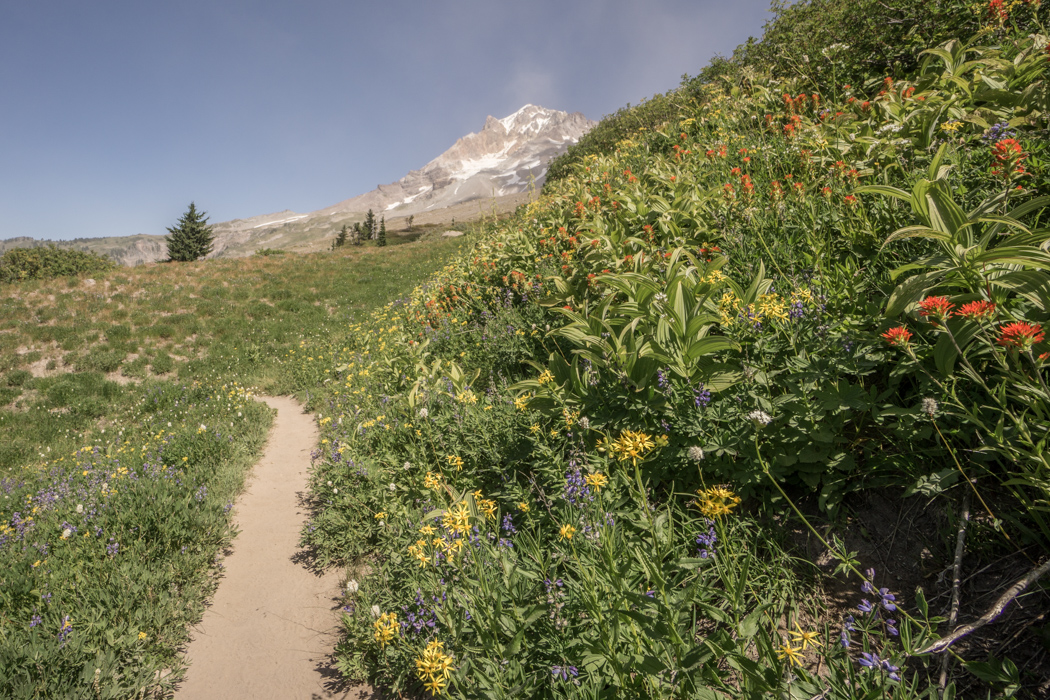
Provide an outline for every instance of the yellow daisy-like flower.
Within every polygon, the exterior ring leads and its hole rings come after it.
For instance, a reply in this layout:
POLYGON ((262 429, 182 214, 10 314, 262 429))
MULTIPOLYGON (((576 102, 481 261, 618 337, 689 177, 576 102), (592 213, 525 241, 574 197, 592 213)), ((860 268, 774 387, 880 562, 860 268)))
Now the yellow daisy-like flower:
POLYGON ((514 399, 514 405, 517 410, 523 411, 527 409, 529 400, 532 396, 528 394, 524 394, 514 399))
POLYGON ((576 531, 576 529, 572 525, 566 524, 561 526, 560 531, 560 538, 564 539, 571 540, 576 531))
POLYGON ((458 471, 462 470, 463 464, 463 459, 455 455, 446 455, 446 461, 449 466, 454 466, 456 469, 458 471))
POLYGON ((496 519, 497 511, 496 501, 489 499, 480 499, 477 503, 480 511, 485 515, 487 519, 496 519))
POLYGON ((795 624, 796 631, 788 631, 793 642, 799 644, 802 650, 806 650, 811 643, 814 646, 820 646, 819 635, 816 631, 803 631, 797 622, 795 624))
POLYGON ((400 633, 400 626, 398 622, 396 613, 383 613, 374 623, 374 639, 383 647, 400 633))
POLYGON ((776 649, 777 657, 783 659, 787 659, 790 665, 802 666, 802 657, 800 653, 801 649, 797 647, 793 647, 790 643, 786 642, 784 644, 776 649))
POLYGON ((387 513, 384 511, 379 511, 381 512, 377 512, 374 516, 374 519, 379 520, 383 520, 387 519, 387 513))
POLYGON ((714 518, 729 514, 742 500, 731 491, 721 486, 711 488, 698 490, 698 498, 694 503, 705 517, 714 518))
POLYGON ((543 371, 540 375, 537 380, 541 384, 547 384, 552 382, 556 379, 549 369, 543 371))
POLYGON ((598 473, 588 474, 585 478, 587 485, 595 489, 596 492, 600 492, 601 488, 605 486, 608 482, 608 478, 604 474, 598 473))
POLYGON ((441 481, 442 477, 441 474, 434 474, 428 471, 424 479, 424 487, 430 489, 439 489, 441 486, 441 481))
POLYGON ((518 505, 518 509, 522 512, 529 512, 531 507, 529 503, 525 502, 519 502, 518 505))
POLYGON ((461 403, 469 405, 473 405, 477 403, 478 399, 472 390, 468 389, 456 395, 456 400, 461 403))
POLYGON ((634 464, 656 446, 651 436, 643 432, 624 430, 619 438, 612 443, 612 448, 616 455, 618 460, 623 461, 631 460, 634 464))
POLYGON ((424 535, 431 535, 435 533, 435 529, 432 525, 427 525, 420 528, 420 533, 424 535))

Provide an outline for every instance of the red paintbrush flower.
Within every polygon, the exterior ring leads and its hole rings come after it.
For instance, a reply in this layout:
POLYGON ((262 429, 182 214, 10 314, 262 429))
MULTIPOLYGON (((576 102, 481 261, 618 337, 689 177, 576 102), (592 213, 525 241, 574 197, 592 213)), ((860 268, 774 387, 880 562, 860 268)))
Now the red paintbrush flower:
POLYGON ((1028 349, 1033 345, 1044 340, 1044 334, 1042 328, 1038 325, 1026 322, 1013 322, 1002 326, 1000 337, 997 342, 1001 345, 1020 349, 1028 349))
POLYGON ((909 347, 912 334, 904 326, 899 326, 891 329, 881 335, 889 344, 898 347, 909 347))
POLYGON ((965 318, 969 320, 977 320, 991 317, 995 315, 996 309, 996 304, 983 300, 969 302, 964 304, 955 312, 955 316, 965 318))
POLYGON ((924 298, 919 304, 920 314, 925 317, 932 317, 936 319, 943 319, 947 317, 955 305, 949 301, 947 297, 939 296, 933 296, 924 298))

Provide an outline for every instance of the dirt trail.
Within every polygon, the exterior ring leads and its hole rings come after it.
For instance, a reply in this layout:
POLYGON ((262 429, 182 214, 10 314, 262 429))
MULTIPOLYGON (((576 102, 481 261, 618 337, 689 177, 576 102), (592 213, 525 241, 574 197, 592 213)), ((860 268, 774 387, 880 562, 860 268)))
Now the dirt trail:
POLYGON ((336 642, 340 575, 338 570, 317 576, 300 563, 299 532, 306 515, 299 496, 306 491, 311 449, 317 444, 317 426, 293 399, 284 397, 263 399, 278 412, 265 452, 251 474, 247 488, 236 503, 236 524, 240 531, 234 541, 232 554, 225 559, 225 572, 212 603, 196 628, 187 652, 188 673, 176 692, 176 700, 220 699, 283 700, 372 697, 371 688, 341 688, 338 674, 330 665, 328 655, 336 642))

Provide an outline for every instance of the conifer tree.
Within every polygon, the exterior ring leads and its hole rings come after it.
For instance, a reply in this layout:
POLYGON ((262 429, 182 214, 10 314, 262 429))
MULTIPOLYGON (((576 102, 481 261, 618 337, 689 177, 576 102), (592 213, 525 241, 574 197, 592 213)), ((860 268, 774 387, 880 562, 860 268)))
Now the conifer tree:
POLYGON ((364 230, 367 235, 369 240, 376 238, 377 230, 377 223, 373 212, 370 208, 366 215, 363 226, 364 230))
POLYGON ((333 243, 333 249, 338 247, 342 247, 346 244, 348 237, 348 227, 344 224, 341 229, 334 242, 333 243))
POLYGON ((195 207, 195 203, 191 202, 187 211, 179 220, 176 226, 167 228, 170 234, 166 239, 169 261, 193 261, 203 258, 212 251, 214 238, 212 227, 207 225, 208 218, 205 211, 198 212, 195 207))
POLYGON ((351 245, 357 246, 361 245, 362 239, 362 228, 360 222, 355 222, 351 231, 350 240, 351 245))
POLYGON ((379 230, 377 238, 377 246, 383 247, 387 245, 386 235, 385 216, 383 216, 380 223, 379 230))

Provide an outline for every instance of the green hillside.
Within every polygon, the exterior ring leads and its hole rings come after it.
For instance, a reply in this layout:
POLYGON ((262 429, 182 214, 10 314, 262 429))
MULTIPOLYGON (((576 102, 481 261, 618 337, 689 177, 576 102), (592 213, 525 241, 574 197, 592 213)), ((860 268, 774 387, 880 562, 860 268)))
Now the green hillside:
POLYGON ((805 2, 782 8, 762 38, 686 80, 681 89, 611 116, 559 162, 541 200, 494 227, 442 274, 330 343, 310 345, 298 356, 300 388, 327 387, 313 402, 324 432, 314 485, 317 512, 302 536, 322 560, 349 566, 345 632, 338 654, 343 672, 402 693, 479 697, 936 697, 1040 697, 1047 691, 1047 524, 1048 316, 1047 12, 1038 2, 989 4, 805 2), (1025 582, 1023 601, 1009 595, 1014 582, 1025 582))

